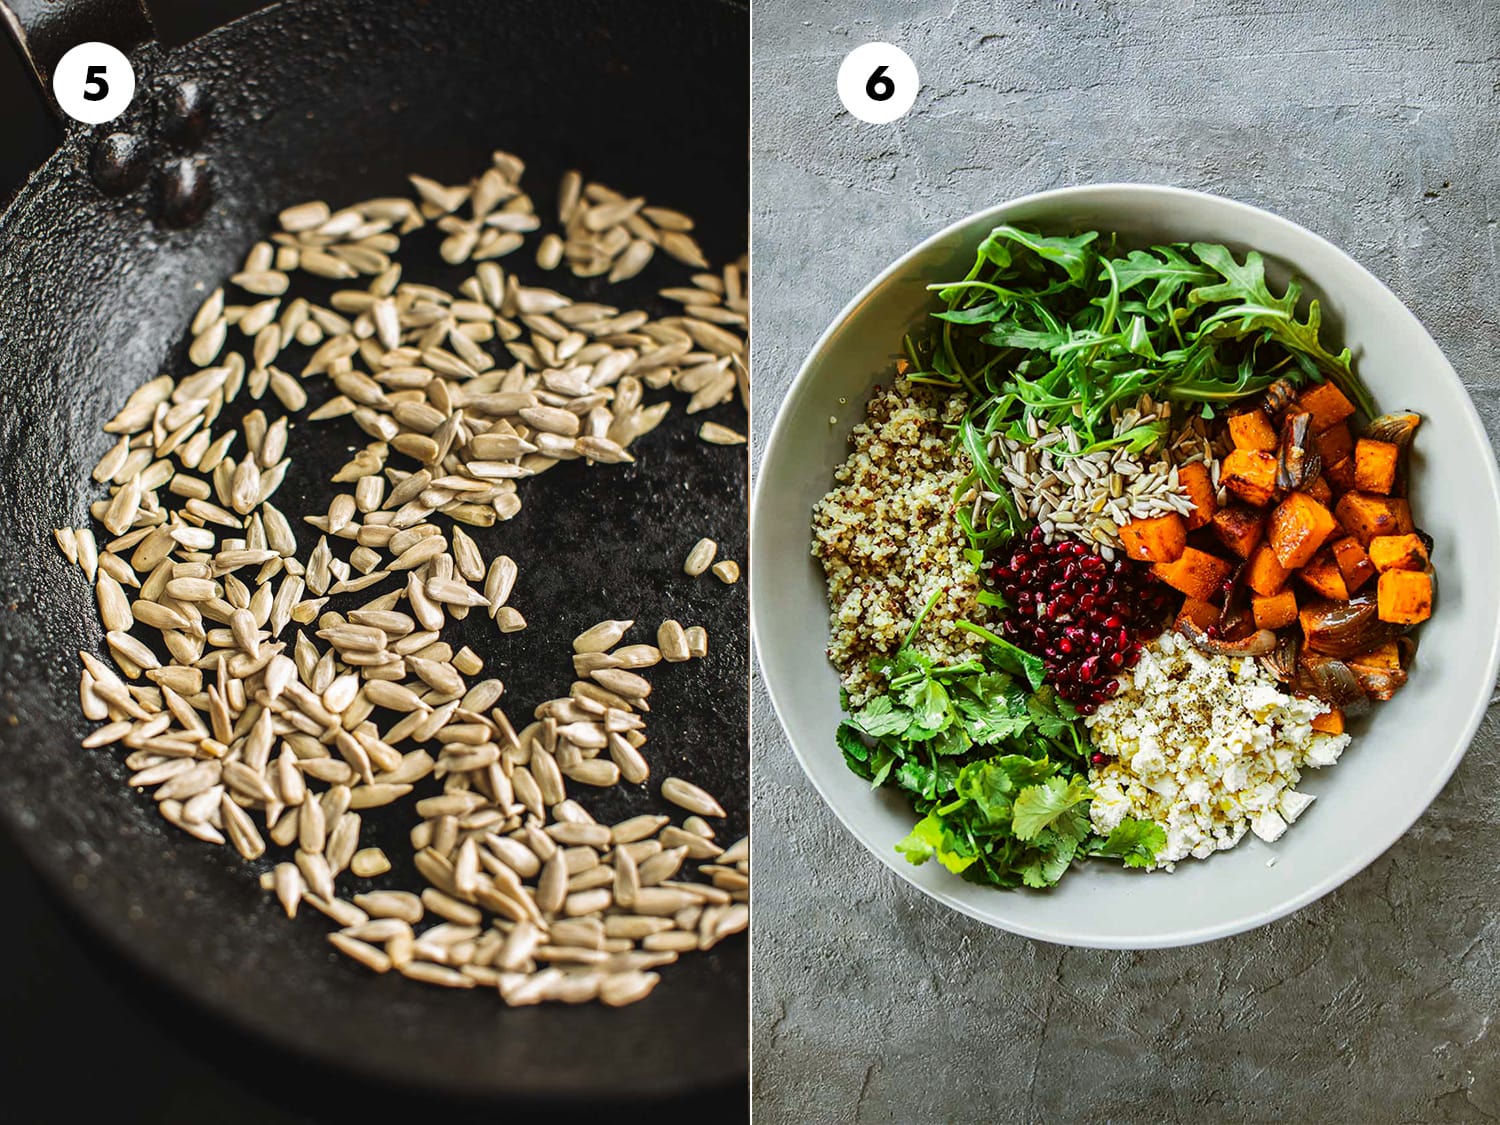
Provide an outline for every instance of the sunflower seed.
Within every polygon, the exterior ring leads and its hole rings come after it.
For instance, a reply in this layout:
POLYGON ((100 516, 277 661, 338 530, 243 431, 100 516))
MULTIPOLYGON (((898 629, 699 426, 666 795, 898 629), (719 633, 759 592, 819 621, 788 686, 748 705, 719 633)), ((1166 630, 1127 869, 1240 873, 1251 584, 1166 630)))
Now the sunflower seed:
POLYGON ((715 557, 718 547, 716 542, 711 539, 703 538, 697 542, 687 556, 683 568, 684 572, 690 576, 695 577, 699 576, 707 570, 715 557))

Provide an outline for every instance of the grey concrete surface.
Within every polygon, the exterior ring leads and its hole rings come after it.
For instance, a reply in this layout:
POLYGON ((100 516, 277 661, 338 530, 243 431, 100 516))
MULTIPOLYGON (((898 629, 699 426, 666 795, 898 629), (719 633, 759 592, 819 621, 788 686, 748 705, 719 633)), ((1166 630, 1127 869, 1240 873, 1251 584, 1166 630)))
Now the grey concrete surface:
MULTIPOLYGON (((754 0, 753 198, 755 427, 764 435, 802 357, 841 305, 884 265, 921 238, 974 209, 1034 190, 1086 181, 1146 180, 1211 190, 1271 208, 1331 238, 1386 281, 1427 325, 1464 378, 1493 436, 1500 435, 1500 229, 1500 4, 1487 0, 1405 4, 1327 0, 1063 0, 870 0, 862 5, 793 0, 754 0), (924 83, 911 114, 893 126, 865 126, 841 110, 834 88, 838 63, 850 49, 871 39, 899 43, 914 58, 924 83)), ((1248 935, 1186 950, 1121 953, 1064 949, 1013 937, 947 911, 894 878, 843 830, 804 778, 759 687, 754 702, 755 873, 753 1093, 757 1122, 946 1121, 1480 1121, 1500 1118, 1500 1030, 1490 1027, 1500 998, 1495 915, 1500 896, 1500 756, 1494 712, 1445 792, 1408 835, 1368 870, 1311 908, 1248 935)))

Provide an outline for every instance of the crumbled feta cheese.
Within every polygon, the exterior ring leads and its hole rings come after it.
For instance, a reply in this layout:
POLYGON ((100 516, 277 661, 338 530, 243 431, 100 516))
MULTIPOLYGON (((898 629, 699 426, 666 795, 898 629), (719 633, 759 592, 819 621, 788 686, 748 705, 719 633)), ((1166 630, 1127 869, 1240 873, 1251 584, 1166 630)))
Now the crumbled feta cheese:
POLYGON ((1349 742, 1348 736, 1313 732, 1310 721, 1327 709, 1320 701, 1289 696, 1257 660, 1206 654, 1175 633, 1166 633, 1145 647, 1135 668, 1120 677, 1120 692, 1085 719, 1094 745, 1107 759, 1089 771, 1095 793, 1090 813, 1095 831, 1105 835, 1128 816, 1155 821, 1163 827, 1168 840, 1156 863, 1169 869, 1186 856, 1201 858, 1236 845, 1249 830, 1265 841, 1276 841, 1313 799, 1294 791, 1303 767, 1333 765, 1349 742))
POLYGON ((1267 810, 1253 816, 1251 820, 1251 828, 1259 838, 1269 843, 1278 840, 1288 827, 1287 823, 1275 810, 1267 810))
POLYGON ((1295 822, 1305 809, 1315 800, 1314 796, 1288 789, 1283 792, 1279 804, 1279 811, 1282 817, 1289 823, 1295 822))

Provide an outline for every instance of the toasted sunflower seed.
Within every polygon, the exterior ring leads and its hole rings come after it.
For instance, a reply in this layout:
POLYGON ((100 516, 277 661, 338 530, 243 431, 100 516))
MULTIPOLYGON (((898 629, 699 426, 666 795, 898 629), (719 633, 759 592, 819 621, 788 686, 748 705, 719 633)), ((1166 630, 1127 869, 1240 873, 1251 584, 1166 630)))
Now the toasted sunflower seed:
POLYGON ((684 563, 683 569, 686 574, 693 577, 698 577, 708 569, 714 558, 718 549, 717 543, 710 538, 702 538, 693 546, 684 563))

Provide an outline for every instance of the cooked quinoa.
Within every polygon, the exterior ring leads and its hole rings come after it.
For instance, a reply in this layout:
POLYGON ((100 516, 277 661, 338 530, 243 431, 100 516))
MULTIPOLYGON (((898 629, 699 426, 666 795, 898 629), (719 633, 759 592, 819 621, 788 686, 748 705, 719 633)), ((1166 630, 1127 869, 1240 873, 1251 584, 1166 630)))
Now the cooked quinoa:
POLYGON ((980 577, 962 553, 968 543, 955 517, 955 493, 972 468, 967 456, 953 446, 951 426, 961 419, 968 403, 962 394, 944 395, 898 379, 888 390, 876 387, 867 405, 866 419, 850 432, 851 455, 833 474, 838 485, 814 506, 812 554, 822 562, 829 586, 831 637, 828 653, 855 707, 885 688, 884 679, 867 667, 873 657, 895 653, 934 591, 942 591, 914 639, 912 646, 937 661, 959 660, 973 654, 982 641, 956 626, 958 621, 986 622, 989 612, 976 601, 980 577))

